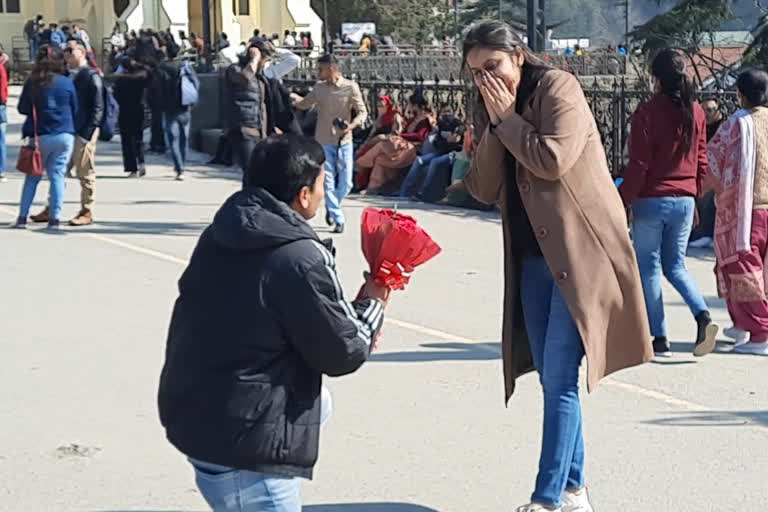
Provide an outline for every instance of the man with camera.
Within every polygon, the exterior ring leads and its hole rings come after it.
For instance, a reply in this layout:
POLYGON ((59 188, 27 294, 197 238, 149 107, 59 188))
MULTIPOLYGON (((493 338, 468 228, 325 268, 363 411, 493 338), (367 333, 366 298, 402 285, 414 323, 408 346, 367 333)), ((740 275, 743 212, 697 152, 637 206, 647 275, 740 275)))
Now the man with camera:
POLYGON ((318 76, 320 80, 305 98, 293 95, 294 107, 304 111, 316 107, 318 117, 315 134, 315 138, 324 148, 326 159, 325 165, 326 173, 325 185, 326 221, 329 226, 333 226, 333 233, 344 233, 345 219, 341 206, 342 199, 351 191, 353 184, 354 152, 352 133, 354 129, 362 125, 367 118, 367 110, 358 84, 342 76, 335 58, 331 55, 324 55, 318 59, 318 76))

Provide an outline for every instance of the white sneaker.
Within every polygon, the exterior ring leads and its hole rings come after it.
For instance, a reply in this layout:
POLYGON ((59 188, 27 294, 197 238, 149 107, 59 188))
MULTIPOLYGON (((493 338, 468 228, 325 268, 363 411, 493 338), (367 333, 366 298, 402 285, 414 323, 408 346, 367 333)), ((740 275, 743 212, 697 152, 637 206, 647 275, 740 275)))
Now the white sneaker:
POLYGON ((741 344, 734 347, 733 352, 741 354, 764 355, 768 355, 768 342, 746 342, 748 343, 741 344))
POLYGON ((696 240, 690 242, 688 245, 689 248, 699 249, 708 248, 713 248, 713 239, 710 237, 703 237, 696 240))
POLYGON ((723 334, 727 337, 735 340, 737 346, 748 342, 749 336, 749 332, 739 329, 733 326, 723 330, 723 334))
POLYGON ((516 512, 564 512, 564 509, 559 507, 554 509, 548 508, 542 505, 535 503, 530 503, 530 504, 519 507, 516 510, 516 512))
POLYGON ((594 512, 590 502, 587 489, 583 489, 579 494, 566 490, 564 493, 562 499, 563 501, 562 512, 594 512))

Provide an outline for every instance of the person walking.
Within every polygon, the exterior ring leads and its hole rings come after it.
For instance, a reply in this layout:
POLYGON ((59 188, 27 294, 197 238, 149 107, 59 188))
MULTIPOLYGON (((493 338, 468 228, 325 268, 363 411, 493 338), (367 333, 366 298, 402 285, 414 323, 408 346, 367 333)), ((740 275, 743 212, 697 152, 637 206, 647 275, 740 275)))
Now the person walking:
POLYGON ((318 113, 315 138, 323 147, 326 156, 325 163, 327 173, 325 182, 326 204, 326 221, 329 226, 333 226, 333 233, 343 234, 346 220, 341 205, 343 200, 353 187, 354 152, 353 130, 363 125, 367 118, 367 110, 358 84, 343 77, 336 60, 332 55, 324 55, 318 59, 318 82, 305 98, 293 95, 294 107, 305 111, 315 107, 318 113))
POLYGON ((740 74, 736 82, 741 109, 723 124, 708 146, 710 170, 715 186, 718 209, 715 227, 715 251, 717 258, 718 290, 720 296, 726 298, 728 310, 735 326, 725 333, 736 340, 735 353, 768 355, 768 302, 765 290, 766 269, 765 263, 768 252, 768 75, 765 71, 749 70, 740 74))
POLYGON ((187 60, 176 60, 177 55, 175 49, 169 49, 168 59, 160 64, 153 75, 152 95, 157 98, 164 131, 167 144, 170 149, 177 181, 183 181, 188 147, 188 138, 190 119, 190 108, 196 101, 185 97, 184 93, 189 86, 193 89, 192 93, 196 95, 199 88, 199 81, 193 69, 187 60))
POLYGON ((283 133, 302 133, 290 105, 290 96, 278 78, 265 77, 265 69, 273 55, 267 43, 260 41, 249 43, 246 54, 241 57, 238 63, 228 67, 225 73, 224 97, 228 98, 229 104, 225 111, 229 142, 232 144, 233 152, 246 178, 248 163, 254 147, 260 139, 276 134, 278 129, 283 133))
POLYGON ((301 512, 300 478, 311 479, 318 456, 320 427, 331 413, 331 395, 323 385, 323 375, 340 376, 356 372, 368 358, 382 323, 390 292, 368 276, 354 301, 347 301, 342 290, 331 245, 321 242, 309 223, 323 199, 324 151, 316 141, 292 134, 263 139, 257 143, 242 189, 229 197, 202 235, 179 284, 179 294, 172 313, 158 395, 160 419, 169 441, 188 458, 195 471, 197 486, 210 507, 219 512, 301 512))
MULTIPOLYGON (((44 45, 39 48, 35 65, 25 83, 19 100, 18 109, 21 114, 27 116, 22 128, 22 135, 33 140, 39 138, 39 150, 41 154, 43 167, 50 182, 50 217, 48 223, 48 229, 59 229, 65 185, 65 175, 73 150, 75 138, 75 121, 78 109, 77 95, 73 82, 66 76, 66 64, 62 50, 57 47, 44 45)), ((26 175, 23 186, 18 219, 13 227, 26 228, 29 213, 41 176, 26 175)))
POLYGON ((633 115, 628 146, 629 162, 624 172, 624 180, 619 189, 625 205, 633 212, 632 236, 640 268, 654 351, 659 357, 672 355, 667 335, 661 284, 661 272, 682 296, 695 318, 696 328, 694 355, 703 356, 714 350, 718 328, 712 321, 708 307, 696 283, 685 265, 686 252, 695 214, 695 199, 701 195, 703 179, 708 169, 705 113, 695 99, 694 86, 686 74, 686 57, 673 50, 664 50, 656 56, 651 66, 656 96, 639 107, 633 115))
POLYGON ((6 134, 8 118, 7 113, 8 87, 8 76, 6 66, 8 60, 1 43, 0 46, 0 184, 8 180, 5 176, 7 155, 6 134))
POLYGON ((146 175, 143 135, 145 114, 144 109, 144 92, 150 81, 150 71, 153 67, 145 62, 146 57, 142 57, 142 61, 138 61, 134 57, 126 56, 121 64, 122 71, 111 76, 115 81, 114 96, 119 105, 118 124, 120 135, 124 172, 130 177, 142 177, 146 175))
POLYGON ((513 395, 517 376, 537 369, 544 394, 543 434, 538 476, 530 503, 518 508, 517 512, 592 512, 585 485, 585 456, 578 386, 580 364, 586 353, 588 391, 593 391, 604 376, 652 359, 638 267, 629 237, 624 211, 609 172, 599 132, 577 77, 550 68, 524 45, 511 26, 499 21, 486 21, 469 28, 463 43, 463 59, 478 90, 474 124, 480 137, 471 168, 464 181, 469 191, 480 201, 501 207, 504 240, 505 299, 502 347, 506 401, 513 395))

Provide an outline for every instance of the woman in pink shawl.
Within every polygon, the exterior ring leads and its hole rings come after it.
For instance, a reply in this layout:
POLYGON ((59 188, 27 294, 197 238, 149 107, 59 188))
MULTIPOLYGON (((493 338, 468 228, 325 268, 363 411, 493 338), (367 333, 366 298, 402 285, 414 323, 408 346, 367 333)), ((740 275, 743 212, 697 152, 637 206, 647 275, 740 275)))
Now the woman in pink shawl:
POLYGON ((733 351, 738 353, 768 355, 768 307, 765 264, 768 251, 768 74, 762 71, 750 70, 741 74, 736 81, 742 108, 722 125, 708 146, 710 168, 716 189, 717 213, 715 231, 715 250, 717 258, 718 291, 727 301, 728 310, 735 325, 725 333, 738 341, 733 351))

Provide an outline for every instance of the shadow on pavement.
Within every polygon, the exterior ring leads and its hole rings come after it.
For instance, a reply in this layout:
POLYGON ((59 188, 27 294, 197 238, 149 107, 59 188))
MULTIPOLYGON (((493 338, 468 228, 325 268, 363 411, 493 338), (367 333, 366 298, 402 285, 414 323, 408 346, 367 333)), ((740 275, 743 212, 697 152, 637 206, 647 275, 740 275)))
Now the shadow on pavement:
MULTIPOLYGON (((383 353, 375 352, 370 359, 377 362, 419 362, 442 361, 472 361, 495 360, 501 357, 500 343, 469 343, 447 342, 445 343, 426 343, 419 346, 429 349, 440 349, 425 351, 408 351, 383 353)), ((386 339, 381 344, 386 347, 386 339)))
MULTIPOLYGON (((354 503, 334 504, 308 505, 302 507, 303 512, 440 512, 435 509, 418 505, 406 503, 390 502, 392 503, 354 503)), ((178 510, 101 510, 92 512, 195 512, 190 510, 186 511, 178 510)))
POLYGON ((476 219, 488 221, 500 224, 501 220, 500 214, 495 210, 486 211, 462 208, 445 205, 433 204, 401 199, 396 197, 366 196, 352 194, 348 198, 365 204, 364 206, 360 206, 345 204, 344 209, 350 209, 370 207, 393 209, 396 205, 399 209, 426 211, 448 215, 455 217, 476 219))
POLYGON ((393 503, 354 503, 336 504, 310 505, 302 507, 303 512, 439 512, 435 509, 413 504, 392 502, 393 503))
MULTIPOLYGON (((716 296, 704 296, 705 304, 711 309, 723 309, 727 308, 725 300, 720 298, 716 296)), ((665 306, 687 306, 685 302, 679 299, 674 301, 665 302, 665 306)), ((694 322, 693 317, 691 317, 691 327, 693 330, 694 322)), ((714 274, 713 277, 714 280, 714 274)))
POLYGON ((169 222, 145 222, 99 221, 97 220, 92 226, 69 229, 66 232, 79 233, 112 234, 139 234, 162 235, 195 236, 199 236, 201 231, 210 224, 207 222, 183 223, 169 222))
POLYGON ((673 416, 647 421, 643 422, 646 424, 660 426, 689 427, 714 427, 741 426, 755 424, 768 428, 768 410, 765 411, 710 411, 691 414, 692 413, 679 413, 673 416))

